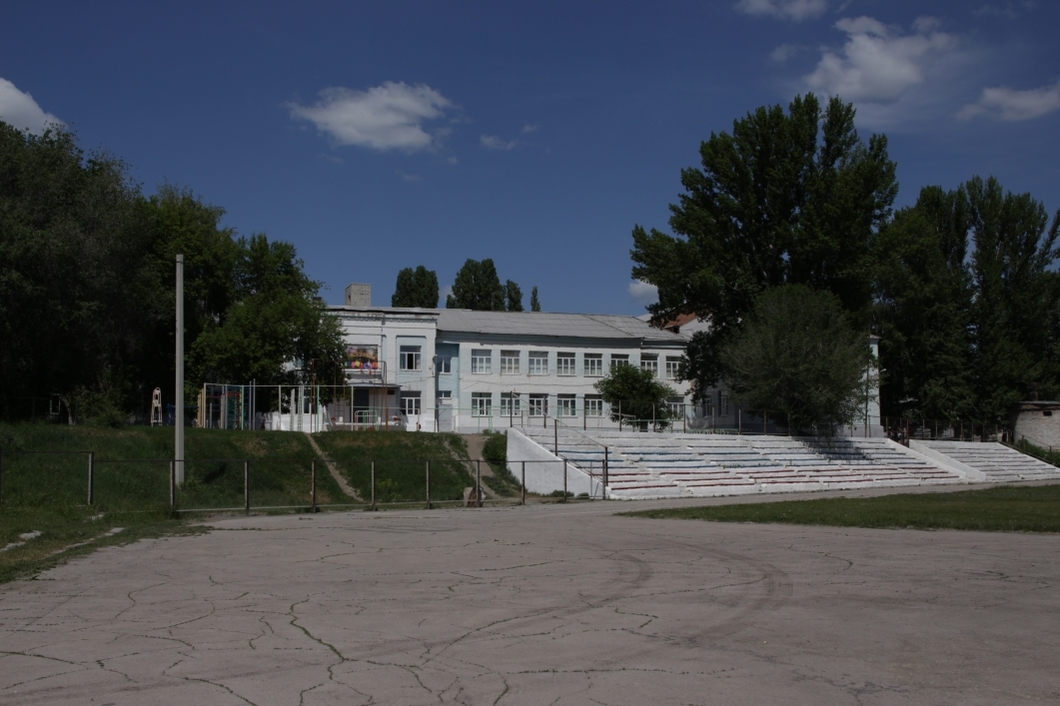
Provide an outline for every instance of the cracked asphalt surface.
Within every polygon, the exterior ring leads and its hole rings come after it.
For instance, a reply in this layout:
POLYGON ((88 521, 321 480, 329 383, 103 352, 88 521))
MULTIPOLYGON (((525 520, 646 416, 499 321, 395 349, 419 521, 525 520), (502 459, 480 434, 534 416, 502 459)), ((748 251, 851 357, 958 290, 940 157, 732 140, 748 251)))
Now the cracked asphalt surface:
MULTIPOLYGON (((1060 704, 1060 535, 843 529, 655 520, 613 516, 631 504, 595 503, 438 511, 266 516, 217 520, 210 534, 154 540, 98 551, 27 581, 0 586, 0 703, 5 704, 507 704, 1060 704)), ((666 503, 636 503, 637 509, 666 503)))

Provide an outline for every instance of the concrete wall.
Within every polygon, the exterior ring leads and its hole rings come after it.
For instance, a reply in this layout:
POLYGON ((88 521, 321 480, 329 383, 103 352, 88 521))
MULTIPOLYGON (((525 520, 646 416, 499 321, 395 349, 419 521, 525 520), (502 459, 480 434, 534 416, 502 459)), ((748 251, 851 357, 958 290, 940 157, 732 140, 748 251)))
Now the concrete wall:
MULTIPOLYGON (((528 491, 540 494, 548 494, 554 491, 563 489, 564 461, 530 439, 516 429, 512 428, 507 430, 507 449, 508 467, 517 480, 521 476, 524 460, 526 476, 525 484, 528 491)), ((567 463, 567 490, 576 495, 587 493, 592 497, 602 497, 602 484, 597 480, 593 479, 572 464, 567 463)))

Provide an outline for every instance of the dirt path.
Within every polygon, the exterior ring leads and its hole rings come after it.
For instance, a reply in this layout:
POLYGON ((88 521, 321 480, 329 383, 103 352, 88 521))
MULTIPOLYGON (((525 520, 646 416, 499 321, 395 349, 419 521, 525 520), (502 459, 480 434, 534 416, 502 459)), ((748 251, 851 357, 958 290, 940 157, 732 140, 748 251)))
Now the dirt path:
POLYGON ((489 485, 487 479, 494 476, 493 471, 489 464, 485 462, 482 455, 482 451, 486 440, 485 436, 481 434, 464 434, 463 437, 465 441, 468 453, 468 458, 472 461, 468 465, 468 470, 473 479, 476 471, 476 465, 481 466, 481 477, 480 481, 483 491, 483 495, 487 498, 495 498, 499 496, 489 485), (473 463, 476 461, 483 461, 479 464, 473 463))
POLYGON ((315 440, 312 435, 307 433, 306 437, 317 456, 323 461, 326 467, 342 491, 348 496, 359 501, 363 501, 359 495, 347 482, 330 459, 324 453, 315 440))

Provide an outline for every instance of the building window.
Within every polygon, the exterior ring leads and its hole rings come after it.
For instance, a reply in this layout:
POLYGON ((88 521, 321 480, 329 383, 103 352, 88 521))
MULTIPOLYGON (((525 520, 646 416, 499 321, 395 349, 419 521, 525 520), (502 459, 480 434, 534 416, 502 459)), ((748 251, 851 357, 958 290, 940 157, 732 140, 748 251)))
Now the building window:
POLYGON ((684 399, 679 397, 671 398, 667 401, 667 406, 671 416, 674 419, 681 419, 685 417, 685 406, 684 399))
POLYGON ((667 356, 665 363, 665 374, 667 379, 672 380, 680 380, 680 371, 681 357, 667 356))
POLYGON ((508 417, 519 416, 521 413, 521 396, 517 393, 507 392, 501 394, 501 417, 508 417))
POLYGON ((584 404, 585 416, 590 417, 603 417, 603 399, 599 396, 587 396, 584 399, 584 404))
POLYGON ((500 372, 502 375, 507 374, 519 374, 520 370, 520 353, 516 350, 502 350, 500 354, 500 372))
POLYGON ((546 416, 548 413, 548 396, 545 394, 529 394, 528 406, 530 416, 546 416))
POLYGON ((640 365, 642 370, 650 370, 654 375, 658 376, 658 356, 654 354, 643 354, 641 357, 641 361, 640 365))
POLYGON ((557 395, 557 412, 559 417, 573 417, 577 416, 576 399, 575 395, 557 395))
POLYGON ((436 395, 438 399, 451 399, 452 395, 450 390, 438 390, 436 395))
POLYGON ((438 362, 438 374, 451 374, 452 367, 451 364, 452 360, 451 356, 440 356, 437 358, 438 362))
POLYGON ((576 375, 576 354, 571 352, 561 352, 557 354, 557 375, 564 376, 572 376, 576 375))
POLYGON ((719 393, 719 416, 729 416, 730 412, 729 407, 729 401, 728 396, 724 393, 719 393))
POLYGON ((610 369, 613 370, 619 366, 629 364, 629 356, 625 354, 612 354, 610 357, 610 369))
POLYGON ((477 392, 472 394, 472 417, 488 417, 492 415, 492 393, 487 393, 477 392))
POLYGON ((602 354, 587 354, 584 355, 584 375, 587 377, 602 377, 603 373, 602 354))
POLYGON ((528 361, 528 373, 531 375, 548 375, 548 351, 530 351, 528 361))
POLYGON ((407 345, 401 345, 399 351, 399 368, 403 371, 418 371, 421 367, 421 346, 407 345))
POLYGON ((421 412, 421 396, 419 392, 405 392, 402 396, 402 408, 405 415, 419 415, 421 412))
POLYGON ((702 401, 703 407, 703 416, 706 418, 713 418, 715 414, 715 407, 713 398, 713 394, 702 401))
POLYGON ((487 374, 491 373, 491 351, 488 349, 476 349, 472 350, 471 365, 473 374, 487 374))

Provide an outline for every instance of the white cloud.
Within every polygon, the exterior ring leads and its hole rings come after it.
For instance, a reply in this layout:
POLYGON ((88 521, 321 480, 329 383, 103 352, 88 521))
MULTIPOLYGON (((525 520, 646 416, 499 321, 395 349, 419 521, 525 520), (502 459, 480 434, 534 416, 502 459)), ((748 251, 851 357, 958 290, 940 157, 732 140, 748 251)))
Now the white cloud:
POLYGON ((399 149, 410 153, 433 147, 448 130, 435 130, 433 134, 424 129, 425 122, 443 117, 446 109, 451 108, 453 104, 437 91, 425 85, 419 84, 410 86, 402 82, 387 82, 363 92, 337 86, 320 91, 321 100, 312 106, 288 104, 292 117, 310 121, 322 132, 332 137, 338 144, 367 147, 379 150, 399 149))
POLYGON ((1015 19, 1020 17, 1023 11, 1031 11, 1037 8, 1037 3, 1033 0, 1024 0, 1021 2, 1014 3, 1010 1, 1003 6, 985 4, 973 11, 972 14, 978 17, 993 16, 1002 16, 1011 19, 1015 19))
POLYGON ((60 119, 50 113, 43 111, 29 93, 22 92, 10 81, 0 78, 0 119, 19 130, 25 130, 32 134, 41 134, 49 124, 61 126, 65 124, 60 119))
POLYGON ((537 125, 525 124, 521 131, 521 134, 525 134, 534 132, 538 130, 539 126, 537 125))
POLYGON ((480 135, 480 141, 481 145, 489 149, 500 150, 510 150, 516 146, 517 140, 505 141, 497 135, 480 135))
POLYGON ((986 114, 1002 120, 1015 121, 1032 119, 1060 109, 1060 81, 1053 84, 1026 90, 1016 90, 1005 87, 984 88, 978 101, 963 107, 958 113, 958 117, 966 120, 981 114, 986 114))
POLYGON ((658 291, 656 286, 642 280, 634 280, 628 284, 628 292, 630 296, 636 303, 646 306, 658 302, 658 291))
POLYGON ((827 0, 739 0, 735 6, 738 11, 751 15, 774 17, 780 19, 799 21, 819 16, 827 10, 828 5, 827 0))
POLYGON ((882 103, 894 102, 925 80, 925 71, 934 63, 957 51, 960 43, 955 35, 937 31, 938 23, 934 18, 922 17, 914 22, 912 34, 906 34, 873 18, 863 16, 856 18, 843 18, 834 26, 848 35, 847 41, 839 52, 825 51, 814 72, 803 78, 811 89, 831 95, 837 95, 847 101, 862 101, 882 103))
POLYGON ((799 52, 800 48, 794 45, 788 44, 784 44, 777 47, 771 52, 770 57, 775 63, 785 63, 799 52))

